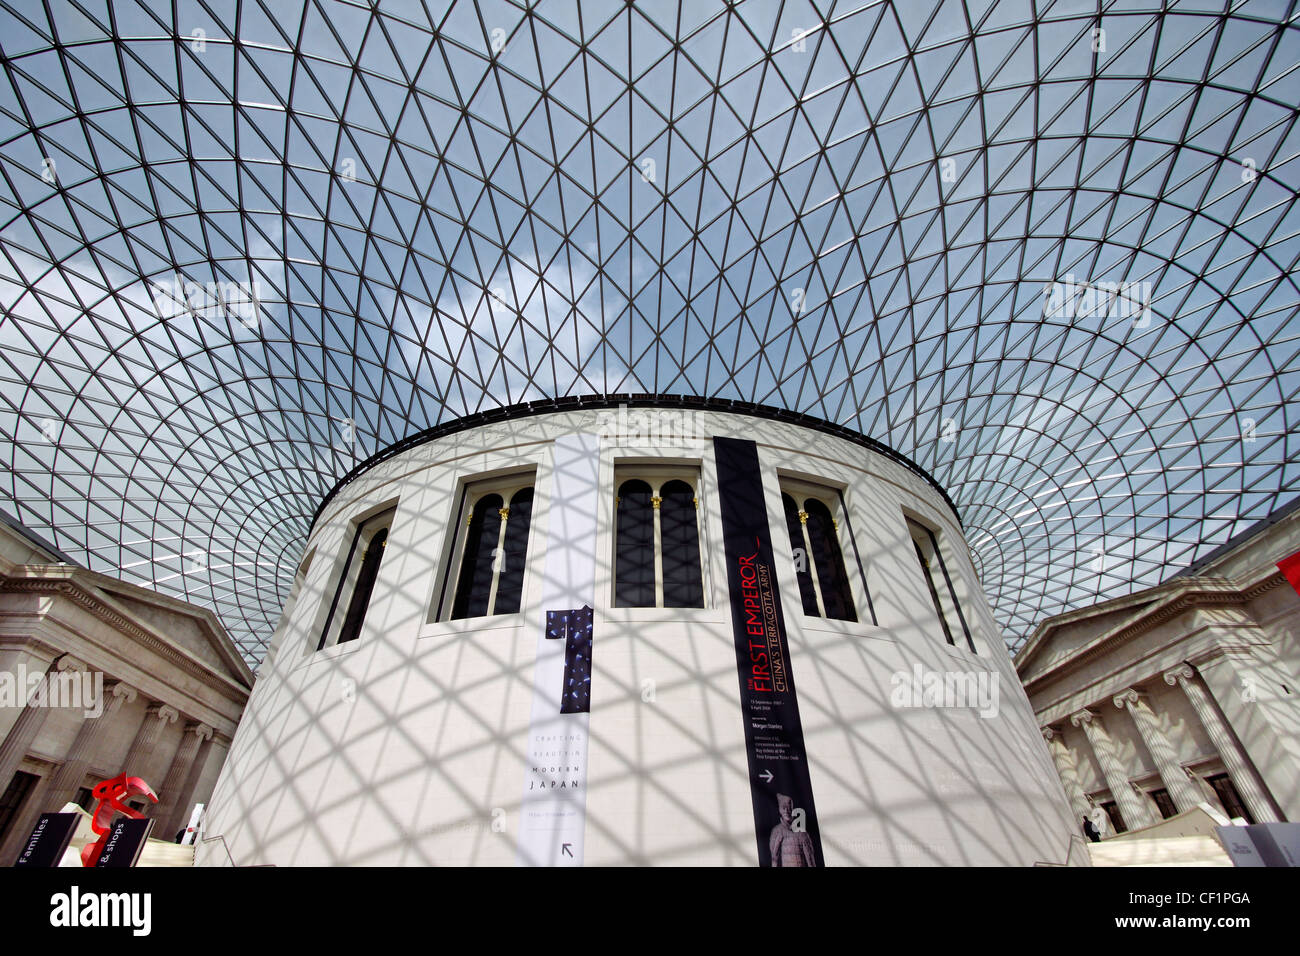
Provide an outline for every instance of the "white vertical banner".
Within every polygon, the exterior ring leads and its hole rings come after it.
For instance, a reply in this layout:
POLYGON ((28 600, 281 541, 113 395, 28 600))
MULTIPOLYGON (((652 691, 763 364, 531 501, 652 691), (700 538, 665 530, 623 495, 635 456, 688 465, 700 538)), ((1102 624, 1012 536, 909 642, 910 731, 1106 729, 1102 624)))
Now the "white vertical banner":
POLYGON ((180 842, 184 845, 189 845, 195 842, 196 835, 205 810, 205 804, 201 803, 196 803, 193 808, 189 822, 186 828, 182 839, 180 842))
POLYGON ((547 535, 540 606, 530 623, 537 635, 537 649, 516 858, 517 866, 581 866, 583 859, 589 716, 586 709, 591 671, 591 609, 594 605, 596 524, 599 501, 599 435, 582 433, 559 437, 553 444, 553 465, 548 510, 547 535))

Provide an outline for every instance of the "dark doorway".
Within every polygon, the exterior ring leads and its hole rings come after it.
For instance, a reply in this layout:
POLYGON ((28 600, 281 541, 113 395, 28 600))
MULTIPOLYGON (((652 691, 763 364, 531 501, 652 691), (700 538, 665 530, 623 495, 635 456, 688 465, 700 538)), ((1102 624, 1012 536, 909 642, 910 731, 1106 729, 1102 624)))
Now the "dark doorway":
POLYGON ((35 775, 21 771, 17 771, 0 797, 0 839, 7 835, 10 826, 20 810, 23 804, 32 791, 39 778, 35 775))

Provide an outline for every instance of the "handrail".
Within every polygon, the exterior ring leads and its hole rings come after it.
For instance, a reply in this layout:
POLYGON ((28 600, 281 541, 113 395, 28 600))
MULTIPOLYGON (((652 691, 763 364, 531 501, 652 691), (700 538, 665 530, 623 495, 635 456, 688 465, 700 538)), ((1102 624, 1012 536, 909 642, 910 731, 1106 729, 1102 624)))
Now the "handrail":
POLYGON ((215 841, 220 841, 221 844, 232 867, 236 867, 239 865, 235 862, 222 833, 211 837, 202 837, 196 842, 204 844, 215 841))

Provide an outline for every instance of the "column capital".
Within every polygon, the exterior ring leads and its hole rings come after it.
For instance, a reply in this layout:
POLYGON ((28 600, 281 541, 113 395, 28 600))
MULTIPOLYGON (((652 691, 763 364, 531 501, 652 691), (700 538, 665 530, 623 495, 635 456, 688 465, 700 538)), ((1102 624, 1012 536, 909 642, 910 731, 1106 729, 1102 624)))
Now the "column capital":
POLYGON ((1173 686, 1186 683, 1192 679, 1195 675, 1195 671, 1190 664, 1184 662, 1166 671, 1162 676, 1164 681, 1169 685, 1173 686))
POLYGON ((85 672, 89 669, 85 663, 73 657, 69 654, 63 654, 55 663, 55 669, 60 672, 85 672))
POLYGON ((138 695, 136 689, 122 681, 116 681, 111 686, 111 693, 114 698, 121 698, 124 704, 133 702, 138 695))
POLYGON ((1044 740, 1049 742, 1057 738, 1062 736, 1061 732, 1050 725, 1040 728, 1044 740))
POLYGON ((179 717, 179 713, 176 709, 164 704, 158 703, 153 705, 148 709, 147 715, 156 717, 163 723, 168 724, 176 722, 179 717))
POLYGON ((213 734, 213 728, 201 722, 190 722, 185 728, 185 733, 192 733, 201 741, 207 740, 211 738, 213 734))
POLYGON ((1093 712, 1085 708, 1070 716, 1070 721, 1073 726, 1080 727, 1091 723, 1097 715, 1093 712))
POLYGON ((1140 693, 1135 689, 1130 687, 1122 691, 1114 696, 1112 702, 1117 709, 1123 710, 1136 704, 1140 701, 1141 697, 1140 693))

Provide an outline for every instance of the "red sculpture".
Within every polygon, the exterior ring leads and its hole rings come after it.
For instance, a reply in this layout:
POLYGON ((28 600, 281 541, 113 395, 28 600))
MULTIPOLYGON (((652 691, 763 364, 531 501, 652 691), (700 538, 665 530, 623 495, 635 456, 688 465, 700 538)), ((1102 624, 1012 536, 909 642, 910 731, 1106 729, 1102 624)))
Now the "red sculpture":
POLYGON ((1281 570, 1288 581, 1297 592, 1300 592, 1300 551, 1279 561, 1276 566, 1281 570))
POLYGON ((158 799, 146 782, 137 777, 130 777, 124 772, 118 776, 95 784, 91 795, 99 801, 92 815, 91 825, 93 832, 100 836, 95 842, 84 847, 81 852, 82 867, 92 867, 104 848, 110 829, 109 825, 118 811, 133 819, 143 819, 144 814, 125 804, 121 801, 131 796, 144 795, 157 804, 158 799))

